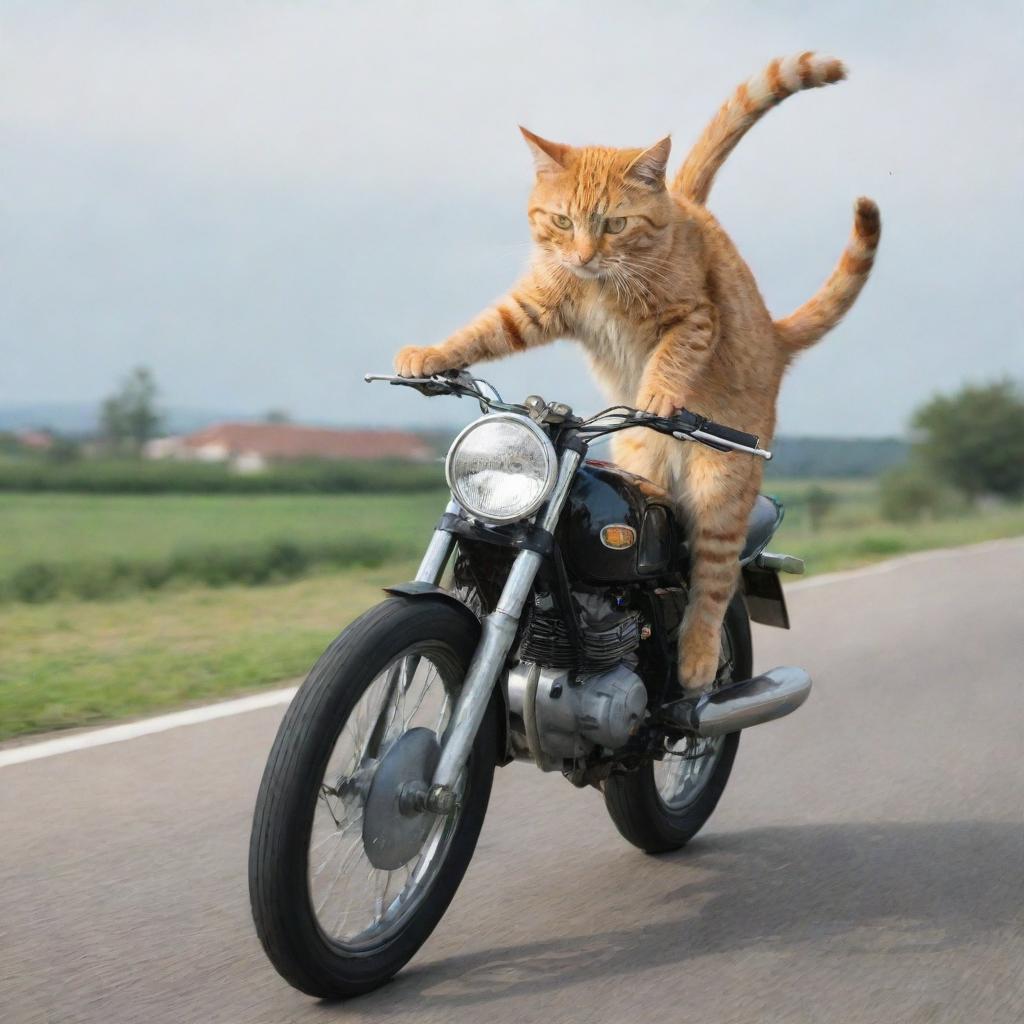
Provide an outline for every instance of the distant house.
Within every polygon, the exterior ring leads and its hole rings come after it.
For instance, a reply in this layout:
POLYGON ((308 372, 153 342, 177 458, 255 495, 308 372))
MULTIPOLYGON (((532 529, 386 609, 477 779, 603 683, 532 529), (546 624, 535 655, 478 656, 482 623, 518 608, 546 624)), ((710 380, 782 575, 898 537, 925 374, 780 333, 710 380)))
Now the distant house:
POLYGON ((188 435, 155 439, 145 446, 147 458, 229 463, 240 472, 260 471, 270 463, 303 460, 369 460, 392 459, 417 462, 429 461, 435 454, 425 441, 413 433, 391 430, 350 430, 301 426, 292 424, 231 422, 218 424, 188 435))
POLYGON ((15 440, 21 447, 36 451, 47 451, 53 447, 54 438, 52 434, 44 430, 23 429, 15 432, 15 440))

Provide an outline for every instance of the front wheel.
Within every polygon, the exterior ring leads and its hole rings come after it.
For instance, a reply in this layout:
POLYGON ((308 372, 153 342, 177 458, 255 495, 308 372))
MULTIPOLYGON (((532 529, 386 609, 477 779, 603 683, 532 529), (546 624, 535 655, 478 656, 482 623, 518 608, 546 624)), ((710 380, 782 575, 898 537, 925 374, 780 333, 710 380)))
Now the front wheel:
MULTIPOLYGON (((611 775, 604 784, 605 805, 612 820, 624 839, 648 853, 663 853, 681 848, 700 830, 714 811, 728 781, 739 744, 740 732, 714 738, 687 737, 668 744, 661 759, 646 761, 635 771, 611 775)), ((748 679, 752 674, 752 647, 749 620, 743 598, 738 594, 729 606, 722 626, 722 652, 716 687, 734 680, 748 679)))
POLYGON ((450 903, 473 854, 488 803, 495 763, 495 720, 492 706, 480 728, 468 763, 458 783, 458 810, 445 818, 417 812, 399 799, 404 787, 430 781, 479 633, 467 615, 440 601, 394 597, 370 610, 344 630, 314 666, 282 721, 265 770, 256 805, 249 854, 250 899, 257 932, 269 959, 290 985, 321 998, 344 998, 374 989, 398 972, 424 943, 450 903))

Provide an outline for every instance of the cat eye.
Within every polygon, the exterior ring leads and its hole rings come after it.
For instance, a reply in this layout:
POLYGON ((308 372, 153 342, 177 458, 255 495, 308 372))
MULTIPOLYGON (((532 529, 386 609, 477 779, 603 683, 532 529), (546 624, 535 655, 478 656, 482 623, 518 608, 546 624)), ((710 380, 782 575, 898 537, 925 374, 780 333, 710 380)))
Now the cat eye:
POLYGON ((605 232, 611 234, 616 234, 621 232, 624 228, 626 224, 626 217, 613 217, 605 220, 604 225, 605 232))
POLYGON ((559 228, 566 231, 572 227, 572 220, 566 216, 559 214, 553 214, 552 217, 554 224, 559 228))

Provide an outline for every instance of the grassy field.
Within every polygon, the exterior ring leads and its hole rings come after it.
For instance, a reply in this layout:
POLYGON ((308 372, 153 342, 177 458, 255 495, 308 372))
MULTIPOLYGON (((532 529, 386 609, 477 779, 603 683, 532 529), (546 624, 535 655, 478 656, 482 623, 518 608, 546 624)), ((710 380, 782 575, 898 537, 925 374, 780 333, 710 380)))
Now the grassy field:
POLYGON ((0 494, 0 599, 46 603, 62 596, 105 600, 141 591, 201 585, 279 583, 325 570, 377 565, 418 554, 447 499, 445 491, 406 495, 220 495, 86 496, 70 494, 0 494))
POLYGON ((103 602, 60 602, 44 605, 8 604, 0 613, 0 739, 31 732, 82 725, 230 695, 304 673, 334 635, 355 616, 384 597, 379 587, 412 576, 415 566, 398 564, 384 569, 340 573, 275 587, 203 589, 103 602))
POLYGON ((79 561, 103 558, 160 558, 186 548, 257 542, 282 538, 300 541, 320 541, 350 534, 382 537, 421 547, 448 499, 445 490, 418 494, 377 496, 357 495, 154 495, 0 494, 0 562, 5 572, 34 561, 51 560, 79 561))
POLYGON ((1024 505, 1006 506, 968 511, 961 515, 909 524, 894 524, 881 519, 878 512, 878 485, 876 480, 850 480, 766 482, 765 490, 783 502, 786 509, 784 520, 771 545, 771 549, 796 555, 804 559, 808 574, 837 571, 912 552, 974 543, 1024 534, 1024 505), (812 529, 806 502, 808 492, 820 486, 834 494, 836 501, 818 530, 812 529))
MULTIPOLYGON (((59 600, 37 606, 12 602, 0 605, 0 738, 141 714, 194 701, 223 697, 303 674, 332 636, 354 616, 381 598, 380 586, 410 577, 415 563, 407 558, 379 568, 320 573, 293 583, 259 587, 196 588, 137 594, 105 601, 59 600)), ((288 536, 315 539, 352 529, 365 536, 398 536, 411 553, 420 550, 446 496, 435 495, 376 497, 156 497, 0 496, 0 565, 45 558, 155 557, 178 546, 288 536)), ((1024 534, 1024 507, 1006 508, 911 526, 896 526, 879 521, 874 483, 831 481, 824 485, 839 498, 818 532, 811 531, 804 499, 813 482, 794 483, 773 482, 768 490, 788 503, 787 517, 772 548, 805 557, 809 572, 828 571, 912 551, 1024 534)))
POLYGON ((816 534, 794 517, 784 522, 771 545, 771 549, 795 555, 805 560, 808 575, 850 568, 909 553, 937 548, 961 546, 995 539, 1024 535, 1024 507, 1019 506, 974 515, 908 525, 855 521, 846 526, 831 522, 816 534))

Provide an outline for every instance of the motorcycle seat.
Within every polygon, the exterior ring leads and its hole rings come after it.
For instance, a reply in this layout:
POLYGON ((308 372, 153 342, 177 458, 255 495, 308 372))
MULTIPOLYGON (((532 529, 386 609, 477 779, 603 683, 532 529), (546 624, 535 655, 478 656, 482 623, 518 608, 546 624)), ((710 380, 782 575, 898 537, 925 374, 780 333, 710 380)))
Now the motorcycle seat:
POLYGON ((755 559, 767 546, 783 519, 784 510, 781 503, 766 495, 760 493, 749 516, 746 541, 740 556, 740 565, 746 565, 755 559))

